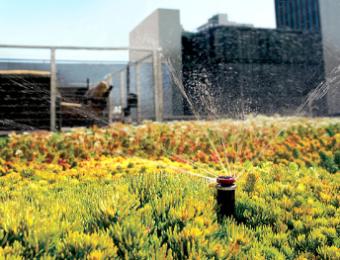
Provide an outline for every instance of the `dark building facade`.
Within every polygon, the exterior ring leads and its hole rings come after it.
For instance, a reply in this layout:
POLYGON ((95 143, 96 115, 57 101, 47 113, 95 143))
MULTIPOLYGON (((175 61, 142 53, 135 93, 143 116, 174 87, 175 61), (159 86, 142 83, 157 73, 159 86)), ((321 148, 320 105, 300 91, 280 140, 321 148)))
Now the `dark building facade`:
POLYGON ((328 115, 335 116, 340 116, 340 83, 338 79, 340 60, 340 34, 339 30, 340 26, 340 21, 339 17, 340 11, 340 0, 275 0, 277 28, 283 30, 295 30, 320 33, 322 37, 323 59, 327 89, 326 94, 328 115))
POLYGON ((314 32, 321 32, 321 28, 320 9, 319 0, 275 0, 276 20, 277 28, 281 29, 285 29, 300 30, 314 32))
MULTIPOLYGON (((184 85, 191 101, 186 103, 185 112, 188 114, 192 113, 192 105, 194 112, 209 115, 228 115, 234 117, 249 113, 262 114, 273 114, 294 115, 309 94, 324 78, 324 68, 322 56, 321 34, 304 32, 279 30, 221 26, 196 33, 184 33, 182 38, 183 50, 182 54, 183 64, 183 75, 184 85)), ((325 106, 315 103, 310 105, 304 110, 315 115, 321 115, 325 113, 325 106)))

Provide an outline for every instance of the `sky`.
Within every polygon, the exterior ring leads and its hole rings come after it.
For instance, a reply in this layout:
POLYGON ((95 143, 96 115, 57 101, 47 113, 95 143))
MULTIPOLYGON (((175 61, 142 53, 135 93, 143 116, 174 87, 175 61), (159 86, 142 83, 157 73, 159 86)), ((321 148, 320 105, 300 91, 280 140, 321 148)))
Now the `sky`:
MULTIPOLYGON (((268 28, 275 28, 274 0, 0 0, 0 44, 45 45, 103 46, 128 46, 128 33, 140 22, 157 8, 179 9, 181 13, 181 22, 185 30, 193 31, 199 26, 203 24, 213 15, 219 13, 227 13, 231 21, 243 23, 250 23, 257 27, 268 28)), ((0 49, 0 57, 17 58, 48 57, 48 51, 34 51, 7 49, 0 49)), ((70 52, 59 53, 59 57, 84 58, 89 58, 94 56, 93 52, 90 54, 78 51, 77 55, 70 52)), ((107 59, 107 56, 112 56, 122 57, 120 53, 99 52, 94 55, 99 59, 107 59)))

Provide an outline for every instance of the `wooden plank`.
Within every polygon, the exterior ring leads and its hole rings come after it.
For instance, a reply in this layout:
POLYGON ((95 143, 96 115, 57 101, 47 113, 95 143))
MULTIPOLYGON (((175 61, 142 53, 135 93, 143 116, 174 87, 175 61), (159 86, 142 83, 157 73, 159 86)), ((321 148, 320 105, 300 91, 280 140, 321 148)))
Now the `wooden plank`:
POLYGON ((61 102, 61 106, 64 107, 69 107, 80 108, 83 106, 81 104, 77 103, 63 102, 61 102))
POLYGON ((0 70, 0 75, 22 75, 37 76, 48 77, 50 76, 50 72, 48 71, 30 70, 0 70))

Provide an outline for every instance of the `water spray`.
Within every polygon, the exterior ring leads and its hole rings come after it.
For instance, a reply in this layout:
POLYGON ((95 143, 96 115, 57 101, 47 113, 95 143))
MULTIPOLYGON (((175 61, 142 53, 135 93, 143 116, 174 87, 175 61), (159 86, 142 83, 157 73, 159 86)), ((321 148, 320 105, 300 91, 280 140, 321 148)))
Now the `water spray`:
POLYGON ((217 192, 217 197, 216 195, 218 210, 219 217, 230 217, 235 215, 235 191, 236 189, 235 178, 230 176, 219 176, 216 180, 217 184, 216 186, 217 192))

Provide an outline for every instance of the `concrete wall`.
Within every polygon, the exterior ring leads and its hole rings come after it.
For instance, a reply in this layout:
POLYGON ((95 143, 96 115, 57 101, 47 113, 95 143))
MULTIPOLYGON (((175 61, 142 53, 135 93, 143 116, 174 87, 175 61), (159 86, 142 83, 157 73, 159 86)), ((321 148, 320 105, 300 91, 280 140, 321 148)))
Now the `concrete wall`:
MULTIPOLYGON (((175 69, 175 75, 181 75, 182 59, 181 55, 182 47, 181 43, 182 31, 182 27, 180 23, 180 15, 179 10, 163 9, 157 9, 132 30, 129 38, 130 44, 130 48, 135 48, 162 49, 162 68, 164 111, 164 117, 170 117, 174 115, 183 115, 183 104, 182 97, 178 88, 170 78, 168 62, 171 62, 175 69)), ((130 61, 136 61, 151 53, 143 52, 130 51, 130 61)), ((150 98, 145 106, 151 107, 153 93, 149 93, 150 98)), ((150 89, 142 86, 142 92, 146 93, 150 89)), ((143 78, 143 73, 140 77, 143 78)))
MULTIPOLYGON (((157 9, 145 19, 131 31, 129 36, 130 48, 138 48, 157 49, 161 48, 165 57, 170 57, 174 59, 181 59, 181 42, 182 28, 180 22, 180 15, 179 10, 163 9, 157 9)), ((130 51, 130 61, 135 61, 147 55, 147 52, 142 52, 130 51)))
POLYGON ((334 71, 337 67, 339 72, 336 74, 340 76, 340 8, 340 1, 336 0, 319 0, 320 8, 321 26, 323 41, 323 46, 325 66, 325 70, 327 77, 327 79, 331 82, 327 97, 328 103, 328 113, 331 115, 340 115, 340 80, 335 80, 335 73, 334 71))

